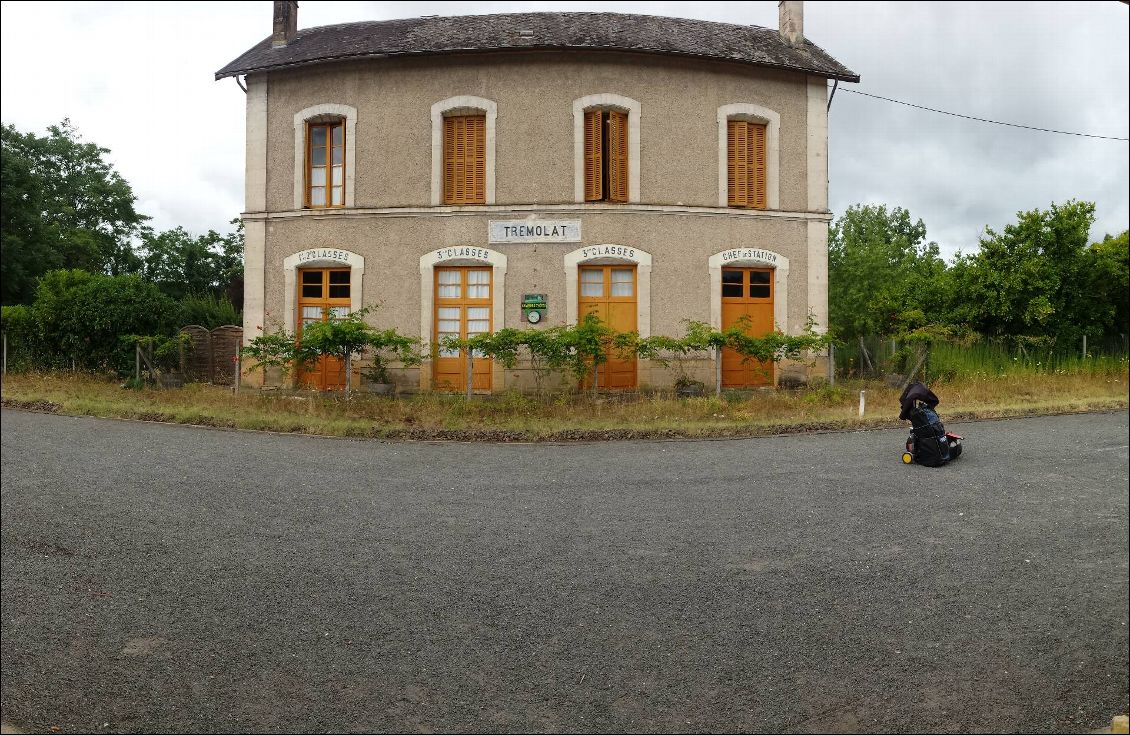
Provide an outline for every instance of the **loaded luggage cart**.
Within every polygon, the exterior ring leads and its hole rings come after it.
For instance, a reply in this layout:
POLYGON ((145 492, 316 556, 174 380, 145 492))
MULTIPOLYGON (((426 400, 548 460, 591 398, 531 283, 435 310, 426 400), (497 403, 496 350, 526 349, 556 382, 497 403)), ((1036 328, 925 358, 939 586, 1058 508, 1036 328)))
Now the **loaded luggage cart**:
POLYGON ((902 459, 905 464, 917 463, 925 466, 938 467, 961 456, 963 437, 946 430, 935 409, 940 401, 936 395, 921 383, 915 382, 907 386, 900 399, 901 408, 900 419, 910 421, 911 425, 910 435, 907 439, 902 459))

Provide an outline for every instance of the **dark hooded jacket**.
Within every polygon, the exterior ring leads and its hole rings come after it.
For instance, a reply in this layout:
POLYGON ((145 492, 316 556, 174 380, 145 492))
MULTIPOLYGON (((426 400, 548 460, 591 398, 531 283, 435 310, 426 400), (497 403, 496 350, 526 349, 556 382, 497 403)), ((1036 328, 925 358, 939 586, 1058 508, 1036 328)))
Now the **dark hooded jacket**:
POLYGON ((938 405, 939 401, 938 397, 923 384, 919 382, 915 382, 908 385, 900 398, 901 412, 899 416, 900 420, 910 420, 910 414, 916 406, 917 402, 925 403, 929 408, 933 409, 938 405))

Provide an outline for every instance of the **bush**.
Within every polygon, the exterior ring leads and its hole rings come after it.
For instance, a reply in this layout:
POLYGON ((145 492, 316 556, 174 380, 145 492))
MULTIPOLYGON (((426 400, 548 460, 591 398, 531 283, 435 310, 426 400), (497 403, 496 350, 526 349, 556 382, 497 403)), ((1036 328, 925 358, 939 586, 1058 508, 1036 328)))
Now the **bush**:
POLYGON ((198 325, 210 330, 225 325, 242 325, 242 315, 227 296, 217 298, 213 293, 188 295, 180 301, 179 326, 198 325))
POLYGON ((91 371, 109 370, 122 374, 131 373, 134 363, 134 347, 129 340, 131 335, 170 336, 177 330, 179 307, 153 284, 136 275, 108 276, 75 270, 47 272, 40 281, 35 302, 25 311, 5 311, 5 331, 10 331, 9 340, 17 339, 31 354, 29 362, 40 368, 75 367, 91 371))
POLYGON ((33 366, 33 357, 39 349, 39 332, 32 307, 26 305, 0 306, 0 328, 7 337, 7 343, 9 367, 16 369, 33 366))

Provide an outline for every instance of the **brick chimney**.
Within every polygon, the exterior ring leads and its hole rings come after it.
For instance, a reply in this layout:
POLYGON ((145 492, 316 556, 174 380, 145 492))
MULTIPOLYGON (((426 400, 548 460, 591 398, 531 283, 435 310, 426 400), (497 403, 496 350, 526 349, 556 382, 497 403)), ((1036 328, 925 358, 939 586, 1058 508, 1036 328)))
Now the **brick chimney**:
POLYGON ((799 0, 780 0, 779 5, 779 31, 783 39, 792 46, 798 47, 803 45, 803 2, 799 0))
POLYGON ((297 14, 298 4, 296 0, 275 0, 274 9, 272 47, 285 47, 297 37, 297 14))

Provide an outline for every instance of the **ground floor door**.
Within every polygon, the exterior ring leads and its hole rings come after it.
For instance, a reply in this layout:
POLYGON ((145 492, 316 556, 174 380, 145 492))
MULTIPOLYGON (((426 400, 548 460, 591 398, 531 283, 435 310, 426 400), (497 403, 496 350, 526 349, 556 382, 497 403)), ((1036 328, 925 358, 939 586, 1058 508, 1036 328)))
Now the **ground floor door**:
MULTIPOLYGON (((771 333, 774 328, 773 270, 762 268, 722 268, 721 300, 722 330, 740 323, 745 325, 745 332, 751 336, 761 336, 771 333)), ((724 349, 722 359, 722 386, 735 388, 774 385, 773 362, 764 363, 754 359, 744 360, 742 355, 732 349, 724 349)))
MULTIPOLYGON (((299 343, 305 326, 314 322, 343 317, 350 313, 351 299, 351 269, 299 269, 298 286, 298 310, 299 314, 297 336, 299 343)), ((316 362, 298 370, 299 386, 317 390, 332 390, 345 388, 345 371, 343 361, 333 357, 322 357, 316 362)))
MULTIPOLYGON (((579 315, 582 319, 587 314, 594 314, 603 322, 619 332, 637 331, 637 272, 635 266, 619 265, 583 266, 579 268, 579 315)), ((637 360, 634 356, 622 357, 611 350, 598 371, 598 388, 619 389, 634 389, 637 385, 637 360)))
MULTIPOLYGON (((436 267, 434 280, 435 308, 433 339, 436 346, 433 373, 434 386, 437 390, 466 391, 467 356, 464 350, 443 349, 442 339, 451 336, 466 340, 478 334, 493 332, 493 272, 491 267, 436 267)), ((492 388, 492 362, 489 358, 473 355, 472 390, 489 392, 492 388)))

